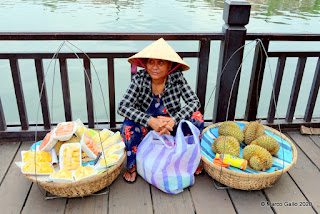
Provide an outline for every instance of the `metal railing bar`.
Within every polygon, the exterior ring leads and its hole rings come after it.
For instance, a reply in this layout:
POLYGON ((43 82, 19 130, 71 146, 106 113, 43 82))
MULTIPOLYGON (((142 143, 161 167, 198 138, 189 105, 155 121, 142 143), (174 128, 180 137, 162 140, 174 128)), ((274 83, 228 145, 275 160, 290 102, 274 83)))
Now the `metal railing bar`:
POLYGON ((29 127, 27 113, 25 103, 24 95, 22 85, 18 60, 14 58, 9 58, 12 76, 15 92, 16 98, 19 114, 21 125, 22 130, 28 130, 29 127))
POLYGON ((279 95, 282 79, 285 65, 286 59, 286 57, 282 56, 278 59, 278 62, 276 72, 274 79, 273 90, 275 92, 272 92, 270 102, 268 114, 267 118, 267 122, 269 123, 273 123, 275 116, 276 106, 278 102, 279 95))
POLYGON ((60 70, 61 82, 62 88, 63 98, 65 113, 65 117, 66 121, 72 121, 71 103, 70 96, 69 81, 67 69, 67 63, 66 59, 62 58, 59 58, 60 70))
POLYGON ((286 121, 291 122, 293 121, 293 118, 296 107, 298 97, 300 89, 302 79, 304 71, 307 58, 305 57, 299 57, 299 58, 296 69, 294 80, 292 86, 292 88, 289 102, 286 117, 286 121))
POLYGON ((0 131, 5 131, 7 128, 6 122, 3 109, 1 99, 0 97, 0 131))
POLYGON ((84 61, 84 70, 85 87, 86 95, 87 109, 88 123, 88 127, 90 128, 94 128, 94 111, 92 89, 92 87, 90 87, 90 82, 92 86, 92 78, 90 64, 90 60, 86 58, 82 61, 84 61))
POLYGON ((319 56, 318 60, 312 84, 308 101, 305 113, 304 120, 308 122, 310 122, 312 118, 312 116, 317 98, 319 90, 320 82, 320 58, 319 56))
POLYGON ((115 89, 114 72, 114 59, 112 58, 108 58, 108 79, 109 95, 109 99, 110 117, 110 127, 112 128, 116 127, 115 118, 116 111, 115 108, 115 89))
POLYGON ((268 56, 271 57, 278 57, 282 56, 291 57, 320 57, 320 52, 268 52, 268 56))

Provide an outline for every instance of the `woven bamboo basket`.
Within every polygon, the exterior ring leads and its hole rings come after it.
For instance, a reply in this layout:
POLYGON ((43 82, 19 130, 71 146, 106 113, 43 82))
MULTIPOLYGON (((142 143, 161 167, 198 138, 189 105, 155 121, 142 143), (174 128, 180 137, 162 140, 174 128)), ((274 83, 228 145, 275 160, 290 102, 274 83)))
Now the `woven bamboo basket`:
POLYGON ((74 182, 62 183, 58 183, 48 182, 36 180, 34 176, 25 175, 31 182, 37 183, 41 186, 48 192, 54 195, 69 198, 79 197, 83 197, 89 195, 98 191, 108 186, 117 178, 120 173, 123 163, 125 159, 126 155, 123 155, 119 162, 115 165, 106 171, 98 175, 85 179, 74 182))
MULTIPOLYGON (((296 163, 297 159, 297 150, 295 146, 291 140, 281 133, 276 130, 266 126, 264 126, 265 130, 271 131, 269 132, 280 137, 291 144, 292 149, 293 161, 286 167, 278 171, 268 173, 254 174, 238 172, 216 165, 209 161, 206 157, 202 155, 203 166, 208 175, 219 182, 225 185, 236 189, 247 190, 258 190, 263 189, 270 186, 276 182, 280 175, 286 172, 296 163)), ((202 133, 205 133, 208 129, 213 128, 220 126, 222 122, 211 125, 204 129, 202 133)), ((247 124, 248 122, 239 121, 240 123, 247 124)))

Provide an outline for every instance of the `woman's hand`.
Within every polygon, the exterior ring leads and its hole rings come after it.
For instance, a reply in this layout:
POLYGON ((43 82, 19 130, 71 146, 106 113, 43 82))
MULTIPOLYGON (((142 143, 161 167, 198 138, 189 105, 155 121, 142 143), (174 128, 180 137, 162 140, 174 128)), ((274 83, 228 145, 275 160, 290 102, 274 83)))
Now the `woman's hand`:
POLYGON ((167 117, 160 117, 156 118, 152 117, 149 121, 148 124, 152 129, 158 132, 159 132, 159 136, 166 134, 170 135, 170 131, 172 131, 173 130, 171 126, 167 117))
POLYGON ((160 132, 159 135, 160 136, 164 134, 169 134, 170 136, 170 132, 168 131, 173 131, 173 128, 175 124, 174 120, 171 117, 159 116, 156 118, 159 119, 167 123, 160 132))

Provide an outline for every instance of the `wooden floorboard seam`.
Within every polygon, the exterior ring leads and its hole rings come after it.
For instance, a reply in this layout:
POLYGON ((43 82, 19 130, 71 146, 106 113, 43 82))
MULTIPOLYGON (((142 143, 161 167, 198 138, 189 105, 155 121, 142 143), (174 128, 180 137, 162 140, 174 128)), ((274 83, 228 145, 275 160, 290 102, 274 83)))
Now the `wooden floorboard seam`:
POLYGON ((29 189, 24 201, 24 202, 21 208, 20 213, 21 214, 25 206, 30 193, 33 185, 35 183, 32 182, 29 189))
MULTIPOLYGON (((308 198, 304 193, 300 187, 296 182, 292 176, 291 176, 289 171, 287 172, 289 176, 295 184, 299 190, 305 198, 307 201, 313 203, 308 198)), ((312 209, 316 212, 314 213, 318 213, 314 207, 313 204, 312 204, 311 208, 312 206, 312 209)))
POLYGON ((15 158, 22 144, 22 142, 19 142, 19 145, 17 149, 10 162, 10 164, 9 164, 7 169, 5 173, 4 174, 4 175, 0 183, 0 187, 2 184, 2 183, 6 176, 15 158))
POLYGON ((234 209, 236 213, 236 214, 240 214, 239 213, 232 198, 230 194, 229 189, 226 189, 226 191, 231 202, 234 209))
POLYGON ((66 214, 67 206, 68 202, 69 204, 69 199, 67 198, 64 210, 64 214, 66 214))
POLYGON ((314 139, 309 136, 311 135, 307 136, 309 137, 309 140, 310 138, 312 142, 320 149, 320 145, 319 145, 313 140, 314 139))
MULTIPOLYGON (((261 191, 264 196, 265 196, 266 200, 270 203, 271 202, 268 196, 264 190, 263 188, 261 191)), ((271 210, 276 214, 277 214, 277 213, 273 206, 270 206, 271 210)))
POLYGON ((308 155, 299 145, 300 144, 296 143, 290 135, 288 132, 287 135, 290 139, 293 143, 294 141, 295 147, 296 145, 299 149, 300 148, 301 151, 310 161, 318 170, 320 173, 320 169, 315 163, 308 155))
POLYGON ((152 193, 151 185, 149 183, 149 188, 151 200, 152 210, 153 214, 155 213, 153 200, 152 193))
POLYGON ((194 212, 196 214, 197 213, 196 209, 192 195, 189 187, 187 189, 189 192, 192 203, 192 208, 193 206, 194 212))

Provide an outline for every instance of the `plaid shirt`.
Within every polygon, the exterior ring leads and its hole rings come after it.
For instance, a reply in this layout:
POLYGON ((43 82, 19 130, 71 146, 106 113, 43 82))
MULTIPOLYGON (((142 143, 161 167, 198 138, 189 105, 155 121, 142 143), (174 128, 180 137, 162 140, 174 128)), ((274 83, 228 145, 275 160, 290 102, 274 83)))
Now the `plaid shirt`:
MULTIPOLYGON (((133 77, 131 82, 119 105, 117 113, 135 122, 147 127, 151 116, 145 113, 151 104, 153 100, 154 95, 152 91, 151 82, 152 80, 149 74, 144 70, 137 72, 133 77)), ((200 108, 200 103, 198 98, 186 81, 181 71, 176 70, 168 75, 164 90, 162 99, 165 107, 170 117, 174 119, 176 126, 180 121, 182 119, 186 119, 190 117, 194 112, 200 108), (180 97, 182 97, 186 104, 183 108, 181 108, 180 97)))

